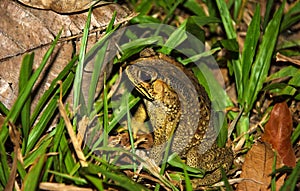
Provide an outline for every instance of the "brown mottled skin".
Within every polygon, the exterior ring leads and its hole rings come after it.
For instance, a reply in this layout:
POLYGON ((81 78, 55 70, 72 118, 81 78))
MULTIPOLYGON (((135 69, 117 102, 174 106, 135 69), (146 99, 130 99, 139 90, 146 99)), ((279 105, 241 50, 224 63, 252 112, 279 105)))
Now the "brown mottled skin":
POLYGON ((186 160, 187 165, 205 170, 207 175, 202 179, 191 179, 194 190, 199 186, 212 184, 221 179, 221 165, 227 172, 232 164, 233 156, 231 149, 227 148, 219 148, 215 143, 216 135, 211 118, 211 114, 210 101, 204 88, 199 85, 192 72, 186 70, 183 66, 166 56, 149 54, 149 50, 147 48, 147 57, 138 59, 126 67, 126 72, 129 79, 134 85, 137 90, 144 96, 144 101, 149 118, 154 129, 154 144, 149 156, 158 164, 161 162, 165 149, 167 141, 172 138, 171 152, 176 152, 180 156, 186 160))

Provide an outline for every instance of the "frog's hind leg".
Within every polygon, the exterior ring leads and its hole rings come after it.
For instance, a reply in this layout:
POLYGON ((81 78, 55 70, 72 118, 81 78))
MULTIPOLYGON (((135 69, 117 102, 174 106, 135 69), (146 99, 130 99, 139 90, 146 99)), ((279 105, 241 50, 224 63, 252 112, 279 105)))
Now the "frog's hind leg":
POLYGON ((230 148, 220 148, 216 145, 214 144, 211 149, 207 150, 204 154, 199 154, 199 153, 196 147, 192 148, 187 154, 186 159, 187 157, 187 162, 186 162, 189 166, 202 169, 206 171, 205 176, 201 179, 193 179, 191 180, 193 187, 203 186, 212 184, 222 179, 221 167, 223 168, 226 173, 229 169, 232 163, 233 159, 233 154, 230 148))

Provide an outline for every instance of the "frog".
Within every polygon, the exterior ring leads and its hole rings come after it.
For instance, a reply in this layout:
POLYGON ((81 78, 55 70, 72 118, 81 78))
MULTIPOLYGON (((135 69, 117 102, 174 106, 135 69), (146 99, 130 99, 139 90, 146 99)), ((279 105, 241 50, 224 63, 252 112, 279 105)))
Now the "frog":
POLYGON ((143 98, 144 105, 154 130, 153 134, 154 140, 149 156, 157 164, 161 164, 168 141, 171 141, 171 147, 170 152, 178 154, 185 161, 188 166, 202 169, 206 171, 204 178, 195 178, 191 180, 193 189, 197 189, 201 186, 210 185, 218 181, 222 178, 221 167, 227 172, 232 165, 233 157, 233 151, 228 147, 221 148, 217 146, 216 141, 217 134, 214 128, 212 117, 211 103, 207 93, 203 86, 199 84, 197 79, 192 72, 170 57, 163 54, 157 54, 151 49, 144 49, 145 55, 142 51, 141 57, 133 61, 126 67, 125 71, 130 81, 143 98))

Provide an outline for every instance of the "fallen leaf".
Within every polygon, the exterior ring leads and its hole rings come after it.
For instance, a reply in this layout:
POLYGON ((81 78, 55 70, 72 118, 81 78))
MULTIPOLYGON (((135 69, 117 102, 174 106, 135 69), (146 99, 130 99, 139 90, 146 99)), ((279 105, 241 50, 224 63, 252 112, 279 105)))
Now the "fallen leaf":
POLYGON ((262 140, 272 145, 272 148, 276 150, 279 155, 282 159, 282 163, 288 166, 293 167, 296 165, 296 159, 295 154, 293 150, 291 142, 292 124, 292 117, 286 102, 283 102, 275 104, 271 112, 270 117, 265 127, 265 131, 263 135, 262 136, 262 140))
POLYGON ((279 53, 279 51, 276 55, 276 62, 282 61, 283 62, 290 62, 299 66, 300 66, 300 60, 298 59, 293 58, 285 56, 285 55, 279 53))
MULTIPOLYGON (((262 191, 266 190, 270 190, 271 177, 269 176, 272 172, 272 168, 274 157, 274 153, 268 144, 260 143, 255 143, 246 155, 244 165, 243 163, 241 177, 245 180, 238 184, 237 190, 242 191, 246 190, 249 191, 255 191, 259 190, 262 191)), ((283 185, 285 176, 281 176, 280 178, 276 180, 276 191, 283 185)), ((281 162, 277 159, 276 168, 278 168, 281 166, 281 162)))
MULTIPOLYGON (((91 0, 18 0, 22 3, 28 6, 41 9, 52 10, 59 13, 72 13, 80 11, 87 9, 97 1, 91 0)), ((100 1, 96 3, 98 4, 96 5, 100 5, 109 3, 110 2, 100 1)))
MULTIPOLYGON (((35 9, 22 5, 16 1, 6 0, 2 0, 0 4, 0 15, 1 19, 0 26, 0 42, 1 46, 0 53, 0 100, 9 110, 17 98, 18 92, 18 80, 20 68, 24 54, 32 52, 35 52, 34 64, 33 68, 36 69, 39 65, 44 55, 58 32, 62 29, 61 39, 53 53, 50 61, 47 65, 44 72, 40 77, 33 90, 34 94, 33 107, 46 90, 47 90, 51 83, 64 68, 71 59, 74 53, 77 54, 80 47, 81 38, 88 14, 87 11, 76 14, 70 14, 64 15, 48 10, 35 9)), ((106 5, 93 9, 87 49, 90 49, 101 38, 115 11, 117 12, 115 24, 124 24, 132 17, 131 12, 126 8, 114 3, 106 5)), ((102 70, 109 76, 111 65, 102 70)), ((100 78, 99 82, 101 87, 102 80, 100 78)))

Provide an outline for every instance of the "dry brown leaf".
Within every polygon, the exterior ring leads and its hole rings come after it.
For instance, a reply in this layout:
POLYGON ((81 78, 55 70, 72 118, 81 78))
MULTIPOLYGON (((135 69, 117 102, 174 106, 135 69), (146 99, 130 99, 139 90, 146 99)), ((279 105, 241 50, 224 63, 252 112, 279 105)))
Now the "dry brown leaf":
MULTIPOLYGON (((35 8, 50 10, 52 10, 59 13, 72 13, 88 9, 89 7, 93 5, 96 1, 92 0, 18 0, 22 3, 28 6, 35 8)), ((96 4, 98 5, 107 4, 110 2, 100 1, 96 4)))
MULTIPOLYGON (((21 62, 25 53, 34 52, 35 56, 33 69, 37 69, 44 55, 54 38, 62 28, 63 30, 61 37, 64 39, 58 43, 50 61, 37 83, 40 87, 34 86, 33 106, 39 98, 47 89, 52 81, 71 59, 74 51, 78 52, 80 45, 81 36, 84 28, 87 16, 87 11, 79 14, 74 14, 62 15, 49 10, 41 10, 35 9, 22 5, 17 2, 9 0, 2 0, 0 4, 0 41, 1 45, 0 56, 0 100, 7 108, 11 108, 18 94, 18 81, 21 62)), ((117 4, 110 4, 98 7, 93 10, 91 25, 91 30, 88 43, 88 49, 104 35, 102 35, 116 10, 117 14, 115 23, 126 23, 131 17, 129 10, 117 4)), ((111 66, 106 66, 103 70, 109 75, 111 66)), ((100 79, 100 84, 104 81, 100 79)))
POLYGON ((289 109, 286 103, 287 102, 283 102, 275 104, 271 112, 270 117, 265 127, 265 132, 262 136, 262 140, 266 142, 271 144, 273 149, 277 151, 279 155, 282 159, 282 163, 288 166, 293 167, 296 165, 296 159, 295 154, 293 150, 291 142, 292 124, 292 117, 289 109))
POLYGON ((295 64, 299 66, 300 66, 300 61, 299 59, 295 59, 290 57, 284 56, 286 55, 280 54, 279 51, 276 55, 276 61, 279 62, 279 61, 286 62, 290 62, 295 64))
MULTIPOLYGON (((272 168, 274 157, 274 153, 270 147, 266 144, 262 143, 256 143, 252 147, 245 157, 245 161, 242 168, 241 178, 246 179, 238 185, 238 190, 243 191, 247 190, 248 191, 255 191, 259 190, 262 191, 266 190, 270 190, 271 177, 269 176, 272 172, 272 168)), ((278 190, 284 182, 284 175, 276 181, 276 189, 278 190)), ((277 159, 276 168, 280 167, 281 163, 277 159)))
POLYGON ((46 182, 42 182, 39 184, 39 188, 42 190, 55 191, 66 191, 70 190, 75 191, 93 191, 93 189, 89 188, 84 188, 71 185, 66 185, 62 183, 56 183, 46 182))

